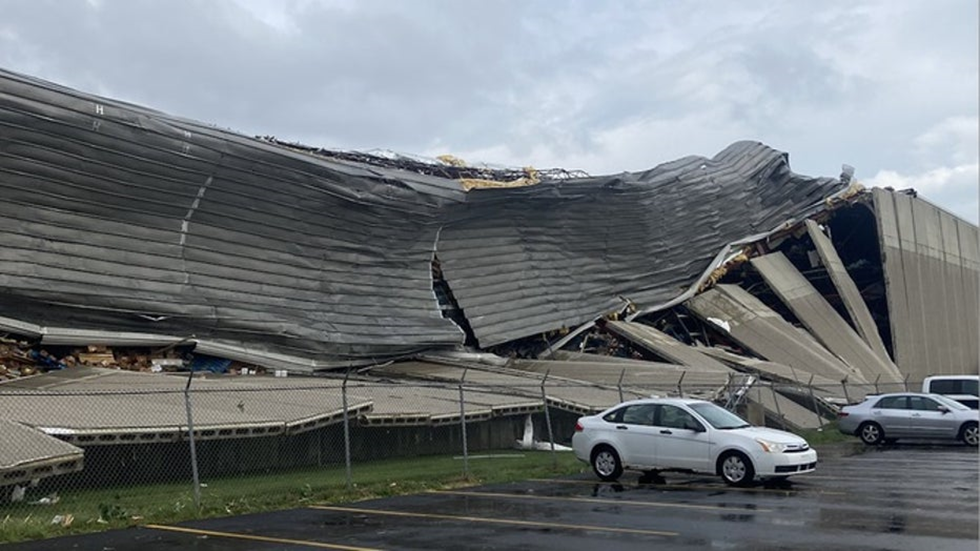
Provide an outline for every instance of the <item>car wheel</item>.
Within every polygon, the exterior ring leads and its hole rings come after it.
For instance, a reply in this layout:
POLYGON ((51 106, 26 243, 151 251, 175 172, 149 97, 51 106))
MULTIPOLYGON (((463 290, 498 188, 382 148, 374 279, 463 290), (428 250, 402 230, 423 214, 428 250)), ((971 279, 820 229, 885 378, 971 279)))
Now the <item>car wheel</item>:
POLYGON ((859 427, 858 432, 860 438, 866 445, 878 445, 884 440, 884 432, 879 424, 872 422, 866 422, 859 427))
POLYGON ((595 448, 592 453, 591 462, 595 474, 603 481, 613 481, 618 479, 621 475, 623 471, 621 460, 615 450, 609 446, 603 445, 595 448))
POLYGON ((719 460, 718 470, 725 483, 732 486, 744 486, 752 482, 754 478, 754 468, 751 462, 742 452, 733 451, 725 453, 719 460))
POLYGON ((978 431, 978 424, 973 422, 964 424, 960 432, 960 439, 969 446, 977 446, 980 441, 980 431, 978 431))

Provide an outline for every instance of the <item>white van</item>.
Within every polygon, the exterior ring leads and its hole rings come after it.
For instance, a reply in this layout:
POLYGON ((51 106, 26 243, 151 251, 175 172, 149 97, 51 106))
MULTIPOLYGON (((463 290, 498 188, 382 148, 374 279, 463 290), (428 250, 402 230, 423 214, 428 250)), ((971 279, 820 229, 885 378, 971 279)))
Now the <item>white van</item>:
POLYGON ((922 392, 927 393, 942 394, 963 404, 973 409, 978 409, 979 396, 978 387, 980 383, 980 375, 944 375, 927 377, 923 382, 922 392))

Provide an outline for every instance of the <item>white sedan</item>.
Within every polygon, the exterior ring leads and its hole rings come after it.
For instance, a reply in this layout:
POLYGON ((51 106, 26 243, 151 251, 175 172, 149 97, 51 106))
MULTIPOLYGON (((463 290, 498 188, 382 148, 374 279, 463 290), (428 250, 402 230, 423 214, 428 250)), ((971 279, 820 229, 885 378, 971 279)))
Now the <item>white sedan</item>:
POLYGON ((756 478, 782 479, 792 475, 814 472, 818 456, 803 438, 785 431, 753 426, 734 414, 710 402, 690 399, 651 398, 625 402, 596 415, 578 419, 572 440, 574 453, 579 460, 589 463, 598 477, 606 481, 617 480, 625 469, 653 472, 664 470, 677 470, 717 474, 729 485, 748 485, 756 478))

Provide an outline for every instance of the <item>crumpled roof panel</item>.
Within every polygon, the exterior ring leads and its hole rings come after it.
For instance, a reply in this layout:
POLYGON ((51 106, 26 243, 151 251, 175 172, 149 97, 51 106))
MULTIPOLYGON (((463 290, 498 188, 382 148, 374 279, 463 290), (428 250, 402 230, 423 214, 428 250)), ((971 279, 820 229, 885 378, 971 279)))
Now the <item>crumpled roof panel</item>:
POLYGON ((461 214, 442 230, 438 247, 442 268, 481 345, 487 346, 565 326, 570 327, 624 305, 622 297, 642 306, 666 302, 688 288, 710 265, 717 253, 727 244, 748 236, 769 231, 788 220, 796 218, 841 187, 837 179, 804 177, 791 172, 786 155, 757 142, 735 142, 713 158, 687 157, 641 173, 542 183, 531 187, 471 191, 461 214))
POLYGON ((587 321, 622 304, 620 296, 646 306, 674 297, 693 284, 727 243, 774 227, 807 211, 841 187, 836 179, 802 177, 790 171, 786 155, 756 142, 737 142, 713 158, 687 157, 641 173, 544 181, 527 187, 464 190, 457 180, 321 156, 0 70, 0 307, 0 318, 45 327, 127 332, 208 340, 302 358, 329 359, 380 358, 464 342, 462 330, 443 316, 432 287, 431 261, 436 253, 446 279, 483 347, 587 321))

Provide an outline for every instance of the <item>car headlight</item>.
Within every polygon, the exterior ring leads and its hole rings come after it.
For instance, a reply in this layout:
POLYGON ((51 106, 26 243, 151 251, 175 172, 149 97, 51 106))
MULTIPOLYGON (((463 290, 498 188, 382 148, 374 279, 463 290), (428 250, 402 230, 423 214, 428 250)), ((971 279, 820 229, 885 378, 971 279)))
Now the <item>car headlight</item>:
POLYGON ((762 439, 756 439, 765 452, 770 453, 781 453, 785 451, 789 447, 785 444, 772 442, 762 439))

